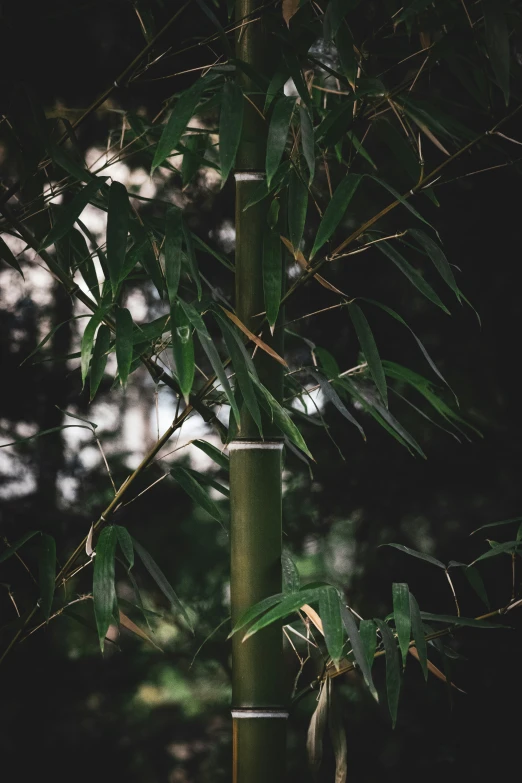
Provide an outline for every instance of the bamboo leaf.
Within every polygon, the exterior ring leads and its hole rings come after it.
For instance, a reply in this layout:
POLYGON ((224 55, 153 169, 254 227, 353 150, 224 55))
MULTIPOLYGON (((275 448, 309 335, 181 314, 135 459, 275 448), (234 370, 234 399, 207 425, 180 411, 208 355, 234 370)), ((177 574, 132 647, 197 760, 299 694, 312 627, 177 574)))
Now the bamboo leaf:
POLYGON ((190 275, 196 286, 198 301, 201 301, 202 293, 201 281, 193 242, 191 233, 184 221, 182 221, 182 228, 187 252, 185 256, 188 266, 190 275))
POLYGON ((242 130, 244 102, 242 90, 235 81, 226 81, 223 88, 219 132, 219 147, 222 182, 223 186, 234 164, 242 130))
POLYGON ((117 534, 113 525, 103 529, 99 537, 96 548, 96 556, 94 560, 93 593, 94 609, 101 651, 103 651, 104 640, 112 620, 114 605, 116 600, 115 583, 115 554, 117 534))
POLYGON ((309 170, 309 186, 312 182, 315 174, 315 145, 313 124, 309 113, 304 106, 300 106, 301 145, 304 157, 309 170))
POLYGON ((470 535, 473 535, 478 532, 485 529, 493 528, 510 524, 515 523, 520 523, 522 520, 522 516, 518 517, 505 520, 497 521, 492 523, 488 523, 479 527, 479 528, 473 531, 470 535))
POLYGON ((109 327, 102 323, 99 329, 97 335, 92 356, 90 379, 90 402, 94 399, 96 393, 103 378, 107 361, 110 344, 111 335, 109 327))
POLYGON ((341 618, 341 602, 337 590, 332 587, 327 587, 321 593, 319 599, 319 613, 323 625, 325 640, 328 652, 336 668, 339 669, 339 662, 342 656, 343 646, 343 628, 341 618))
POLYGON ((401 679, 398 651, 395 639, 388 625, 382 621, 376 618, 375 622, 381 634, 384 645, 386 664, 386 679, 388 704, 392 722, 392 727, 395 728, 397 716, 401 679))
POLYGON ((354 43, 352 35, 347 25, 345 24, 340 26, 335 36, 335 42, 342 70, 351 86, 354 87, 357 73, 357 63, 354 50, 354 43))
POLYGON ((383 241, 375 244, 375 246, 392 261, 415 287, 428 299, 438 306, 449 315, 449 311, 429 284, 424 279, 418 271, 387 241, 383 241))
POLYGON ((40 606, 47 622, 49 621, 54 596, 56 569, 56 545, 54 537, 44 533, 41 540, 39 552, 38 570, 39 574, 40 606))
POLYGON ((200 482, 205 486, 211 487, 228 499, 230 496, 230 490, 226 487, 213 479, 211 476, 206 473, 201 473, 195 470, 188 468, 184 469, 199 483, 200 482))
POLYGON ((473 589, 486 606, 488 610, 491 608, 485 585, 478 569, 472 566, 468 566, 464 569, 464 573, 473 589))
POLYGON ((140 638, 146 641, 159 650, 163 652, 162 648, 155 643, 150 636, 149 636, 126 615, 119 608, 118 614, 119 624, 140 638))
POLYGON ((412 214, 419 220, 432 229, 433 227, 411 204, 407 198, 403 196, 389 184, 383 180, 373 175, 367 174, 366 176, 373 180, 383 187, 400 203, 412 214))
POLYGON ((325 588, 325 586, 313 588, 306 588, 297 593, 289 594, 285 596, 272 608, 252 625, 244 637, 243 641, 270 624, 286 617, 294 612, 299 610, 304 604, 309 604, 319 600, 325 588))
POLYGON ((330 736, 334 752, 335 762, 335 776, 334 783, 346 783, 347 775, 347 746, 346 733, 343 724, 342 715, 336 693, 333 683, 331 683, 330 690, 330 702, 328 714, 328 723, 330 736))
POLYGON ((290 593, 294 593, 298 591, 300 587, 300 576, 296 564, 291 556, 287 547, 283 546, 281 557, 283 584, 283 591, 285 594, 290 593))
POLYGON ((12 544, 5 550, 0 555, 0 563, 4 562, 13 555, 20 548, 28 541, 36 535, 41 535, 41 531, 30 531, 22 536, 12 544))
POLYGON ((372 331, 364 314, 357 304, 352 304, 347 308, 355 329, 360 346, 368 364, 368 368, 386 408, 388 407, 388 403, 386 379, 378 351, 372 331))
POLYGON ((0 236, 0 258, 8 265, 13 268, 18 272, 19 272, 24 279, 24 276, 22 270, 16 258, 4 240, 0 236))
POLYGON ((177 296, 181 271, 183 233, 182 224, 182 215, 181 210, 175 207, 168 207, 166 214, 165 239, 165 274, 168 296, 171 307, 173 306, 177 296))
POLYGON ((457 284, 450 265, 444 253, 438 244, 429 237, 425 232, 415 229, 409 229, 408 232, 424 249, 430 258, 442 278, 454 293, 458 300, 461 301, 461 294, 457 284))
POLYGON ((179 466, 171 468, 170 473, 194 502, 201 507, 215 520, 219 523, 223 525, 223 518, 219 509, 215 502, 211 500, 207 493, 198 482, 193 473, 179 466))
POLYGON ((397 549, 409 555, 420 559, 446 570, 445 566, 442 562, 431 556, 427 554, 419 552, 401 544, 391 543, 380 545, 383 546, 389 546, 397 549))
POLYGON ((297 447, 313 460, 313 457, 308 448, 301 434, 288 413, 277 401, 259 380, 252 378, 255 384, 256 389, 259 393, 261 403, 276 425, 290 440, 297 447))
POLYGON ((303 105, 304 105, 311 109, 311 101, 310 94, 306 85, 299 60, 295 51, 291 48, 283 50, 283 59, 287 70, 301 99, 303 105))
POLYGON ((252 342, 285 367, 288 368, 286 361, 275 351, 260 338, 248 329, 236 315, 224 307, 220 306, 220 308, 225 314, 252 342))
POLYGON ((421 619, 428 622, 439 622, 444 624, 486 629, 491 629, 506 628, 506 626, 484 620, 480 620, 473 618, 469 618, 458 616, 433 614, 426 612, 421 612, 421 619))
POLYGON ((119 379, 123 388, 126 384, 132 362, 133 352, 133 322, 131 314, 127 308, 118 308, 116 315, 116 340, 115 345, 119 379))
MULTIPOLYGON (((374 699, 378 701, 378 695, 372 678, 371 669, 373 661, 373 654, 370 660, 369 654, 368 633, 368 625, 364 625, 364 640, 356 624, 353 614, 343 603, 341 606, 341 618, 348 635, 355 661, 362 673, 367 686, 374 699)), ((364 621, 367 623, 371 621, 364 621)))
POLYGON ((410 601, 410 595, 408 585, 404 583, 393 583, 392 587, 393 603, 393 610, 399 645, 402 654, 403 668, 406 664, 411 632, 410 601))
POLYGON ((295 97, 286 96, 282 96, 275 102, 268 132, 266 159, 267 186, 270 187, 271 181, 279 166, 285 149, 290 124, 296 101, 295 97))
POLYGON ((333 404, 338 411, 352 424, 357 427, 364 440, 367 440, 363 429, 361 426, 348 410, 340 398, 332 384, 325 378, 321 374, 314 371, 309 371, 312 376, 320 386, 322 392, 326 399, 333 404))
POLYGON ((93 349, 95 335, 103 317, 102 311, 97 311, 89 321, 84 331, 81 344, 81 370, 82 386, 84 386, 89 370, 93 349))
POLYGON ((371 620, 360 620, 359 630, 360 638, 364 653, 370 672, 372 668, 375 656, 377 642, 376 629, 375 623, 371 620))
POLYGON ((503 12, 502 4, 497 0, 483 0, 482 5, 484 16, 487 50, 494 74, 504 95, 506 107, 509 103, 510 91, 510 64, 509 29, 506 18, 503 12))
POLYGON ((323 737, 327 726, 328 712, 329 693, 331 686, 331 681, 328 677, 322 684, 320 694, 317 702, 317 706, 312 716, 307 735, 307 746, 308 762, 313 776, 317 781, 323 754, 323 737))
POLYGON ((418 659, 426 682, 428 678, 428 669, 427 648, 420 610, 417 602, 414 596, 410 592, 409 596, 410 610, 412 633, 418 659))
POLYGON ((147 550, 133 538, 133 543, 135 551, 139 556, 157 586, 173 607, 182 614, 189 627, 192 631, 192 625, 185 609, 166 577, 147 550))
POLYGON ((295 251, 299 250, 303 234, 306 217, 308 202, 308 189, 297 172, 293 169, 290 174, 288 201, 288 218, 289 234, 290 240, 295 251))
POLYGON ((90 182, 80 191, 76 194, 69 204, 61 209, 59 213, 59 218, 54 225, 41 244, 40 249, 44 249, 55 243, 65 236, 72 228, 77 219, 81 214, 87 205, 95 196, 97 192, 105 182, 107 177, 94 179, 90 182))
POLYGON ((107 261, 113 294, 115 295, 121 279, 121 273, 124 268, 130 219, 130 205, 126 188, 119 182, 113 181, 109 192, 107 226, 107 261))
POLYGON ((320 223, 310 257, 310 261, 322 246, 328 241, 344 217, 350 202, 354 195, 361 180, 361 176, 354 174, 348 174, 343 179, 336 189, 324 213, 320 223))
POLYGON ((267 319, 270 326, 273 329, 278 316, 281 298, 283 270, 281 256, 281 244, 278 232, 273 230, 267 230, 264 235, 263 248, 263 279, 264 301, 267 319))
POLYGON ((192 440, 192 445, 196 446, 199 449, 226 471, 229 472, 229 458, 221 451, 209 442, 200 439, 192 440))
POLYGON ((473 565, 478 562, 495 557, 501 554, 506 553, 512 553, 516 552, 519 545, 519 541, 511 541, 502 543, 496 544, 489 550, 474 560, 470 565, 473 565))
POLYGON ((16 445, 34 440, 40 437, 69 428, 74 428, 72 427, 88 429, 92 432, 92 427, 85 426, 81 425, 63 425, 44 430, 39 432, 34 435, 22 438, 17 439, 14 441, 5 444, 1 444, 0 448, 5 448, 9 446, 16 445))
POLYGON ((190 321, 179 301, 174 303, 171 309, 172 345, 174 360, 175 364, 181 391, 187 405, 194 380, 195 370, 194 347, 190 321))
POLYGON ((290 22, 292 18, 297 12, 299 9, 300 0, 282 0, 282 12, 283 18, 288 28, 290 26, 290 22))
POLYGON ((231 638, 235 633, 251 623, 254 619, 258 617, 278 603, 284 598, 284 593, 280 593, 263 599, 247 610, 240 616, 227 638, 231 638))
POLYGON ((116 532, 118 542, 128 564, 128 570, 132 569, 134 565, 134 550, 132 538, 128 531, 125 527, 118 525, 114 525, 116 532))
POLYGON ((100 294, 97 274, 93 259, 89 250, 84 236, 77 229, 73 228, 69 235, 70 247, 74 265, 79 271, 90 292, 98 302, 100 299, 100 294))

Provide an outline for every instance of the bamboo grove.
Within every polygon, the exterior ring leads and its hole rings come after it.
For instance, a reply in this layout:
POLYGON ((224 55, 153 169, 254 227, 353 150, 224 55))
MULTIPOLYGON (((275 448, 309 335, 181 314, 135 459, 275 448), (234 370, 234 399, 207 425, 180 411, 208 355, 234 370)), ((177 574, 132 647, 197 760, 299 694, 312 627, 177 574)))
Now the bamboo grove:
MULTIPOLYGON (((21 240, 78 304, 74 321, 81 337, 76 366, 89 401, 94 400, 115 354, 114 395, 121 395, 138 367, 144 367, 156 385, 169 387, 178 402, 174 420, 115 493, 72 553, 57 553, 54 538, 44 530, 32 532, 2 549, 0 564, 24 548, 37 550, 39 580, 33 591, 20 587, 21 615, 9 625, 2 660, 37 629, 69 610, 62 587, 71 580, 87 588, 102 653, 109 627, 120 624, 147 640, 150 634, 127 616, 118 599, 114 582, 124 574, 141 602, 133 570, 143 569, 190 628, 189 597, 177 594, 150 554, 118 519, 118 512, 166 444, 190 417, 200 416, 221 443, 221 448, 200 438, 193 443, 218 465, 223 484, 172 462, 167 474, 231 536, 232 710, 234 729, 234 782, 284 781, 286 723, 292 704, 313 693, 318 697, 307 740, 311 769, 319 775, 325 733, 330 732, 339 782, 346 780, 347 749, 336 691, 337 678, 356 668, 375 699, 386 699, 394 725, 406 661, 442 680, 448 679, 429 656, 448 657, 443 638, 461 627, 499 628, 495 618, 520 604, 515 588, 503 607, 492 610, 477 562, 506 553, 515 561, 521 549, 522 525, 507 543, 495 543, 472 564, 446 563, 397 543, 391 545, 437 569, 456 600, 454 616, 423 612, 405 582, 393 583, 389 617, 363 619, 346 603, 341 585, 303 583, 289 553, 282 548, 282 471, 288 454, 314 466, 299 423, 327 425, 310 392, 318 390, 334 416, 342 416, 359 432, 361 448, 367 448, 365 426, 372 419, 415 458, 426 457, 416 438, 393 412, 398 398, 457 440, 480 437, 420 338, 388 300, 338 287, 340 270, 354 264, 392 265, 406 292, 431 302, 434 318, 446 318, 456 308, 471 307, 437 231, 437 208, 446 182, 482 167, 511 165, 520 105, 511 34, 522 23, 515 3, 484 0, 476 4, 384 1, 367 7, 356 0, 193 2, 179 6, 161 30, 145 29, 147 46, 75 122, 49 117, 29 91, 24 127, 5 117, 19 162, 0 197, 1 260, 22 274, 11 240, 21 240), (119 87, 131 89, 155 69, 173 26, 185 14, 198 14, 213 32, 191 44, 215 60, 198 68, 186 90, 176 90, 176 78, 165 83, 164 105, 154 121, 123 108, 117 143, 111 136, 106 162, 88 167, 78 150, 76 132, 119 87), (227 253, 192 229, 186 212, 171 200, 141 197, 104 170, 136 153, 146 160, 152 179, 160 174, 182 189, 202 170, 213 171, 223 189, 235 180, 235 254, 227 253), (331 352, 314 341, 314 326, 322 311, 338 308, 351 324, 353 366, 340 365, 331 352), (296 694, 283 679, 283 633, 288 627, 317 662, 318 676, 296 694), (425 375, 381 356, 374 321, 383 317, 417 345, 425 375), (130 284, 153 287, 161 314, 149 322, 136 323, 126 302, 130 284), (451 577, 460 568, 487 609, 479 619, 462 616, 451 577), (105 238, 97 242, 81 217, 88 205, 107 215, 105 238), (314 314, 299 310, 299 296, 305 284, 329 298, 314 314), (205 272, 218 265, 235 295, 227 298, 205 272), (387 694, 377 694, 371 671, 385 657, 387 694), (451 95, 443 95, 444 79, 451 81, 451 95), (215 501, 210 486, 225 500, 215 501)), ((96 424, 72 411, 63 411, 63 427, 85 428, 97 444, 96 424)), ((42 353, 53 334, 47 334, 36 349, 42 353)), ((24 439, 3 445, 16 449, 24 439)))

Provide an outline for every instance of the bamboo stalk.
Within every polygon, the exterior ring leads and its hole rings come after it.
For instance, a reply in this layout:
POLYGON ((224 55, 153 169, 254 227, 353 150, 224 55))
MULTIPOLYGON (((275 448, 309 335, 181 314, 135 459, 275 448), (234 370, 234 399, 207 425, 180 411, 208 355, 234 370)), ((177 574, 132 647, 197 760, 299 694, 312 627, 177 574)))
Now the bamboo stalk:
MULTIPOLYGON (((282 459, 283 443, 268 421, 264 422, 263 441, 251 416, 243 408, 239 437, 230 446, 231 556, 231 611, 233 624, 245 610, 260 600, 281 591, 282 459)), ((273 625, 243 643, 238 633, 232 640, 233 783, 282 783, 284 776, 287 714, 284 683, 282 626, 273 625)), ((267 228, 266 204, 261 202, 244 211, 244 207, 264 175, 266 146, 266 125, 262 112, 264 96, 256 95, 258 88, 244 73, 238 70, 237 79, 246 96, 242 137, 236 161, 236 312, 241 321, 257 334, 263 321, 255 315, 264 311, 262 263, 263 236, 267 228)), ((267 75, 267 40, 262 20, 253 24, 239 27, 236 37, 236 56, 260 74, 267 75)), ((262 351, 257 351, 256 366, 261 382, 282 402, 283 367, 262 351)), ((250 18, 262 6, 262 0, 240 0, 236 5, 236 20, 250 18)), ((277 329, 273 339, 268 332, 263 337, 281 356, 283 329, 277 329)))

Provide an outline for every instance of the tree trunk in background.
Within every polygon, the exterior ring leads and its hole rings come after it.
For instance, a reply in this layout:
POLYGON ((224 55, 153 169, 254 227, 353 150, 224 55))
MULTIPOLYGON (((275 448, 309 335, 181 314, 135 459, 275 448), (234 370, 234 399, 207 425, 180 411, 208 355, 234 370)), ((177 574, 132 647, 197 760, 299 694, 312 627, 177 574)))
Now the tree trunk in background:
MULTIPOLYGON (((243 408, 239 437, 230 444, 231 530, 231 608, 233 625, 246 609, 267 596, 282 592, 281 550, 282 438, 267 419, 263 423, 263 441, 249 413, 243 408)), ((281 625, 272 625, 242 643, 243 632, 233 636, 232 651, 233 783, 282 783, 285 770, 286 720, 283 648, 281 625)), ((267 229, 267 204, 262 202, 242 211, 260 180, 264 179, 267 128, 264 119, 246 100, 242 138, 236 161, 236 308, 239 318, 255 332, 259 331, 260 318, 255 316, 264 311, 262 264, 263 237, 267 229)), ((235 55, 258 72, 267 74, 267 38, 262 22, 256 21, 238 30, 235 55)), ((257 351, 256 364, 260 380, 278 400, 282 400, 283 368, 263 352, 257 351)), ((240 86, 262 111, 265 96, 251 95, 260 89, 239 69, 237 75, 240 86)), ((236 17, 238 21, 256 13, 262 4, 261 0, 240 0, 236 5, 236 17)), ((263 338, 281 354, 283 350, 283 330, 278 328, 272 341, 267 328, 263 338)))

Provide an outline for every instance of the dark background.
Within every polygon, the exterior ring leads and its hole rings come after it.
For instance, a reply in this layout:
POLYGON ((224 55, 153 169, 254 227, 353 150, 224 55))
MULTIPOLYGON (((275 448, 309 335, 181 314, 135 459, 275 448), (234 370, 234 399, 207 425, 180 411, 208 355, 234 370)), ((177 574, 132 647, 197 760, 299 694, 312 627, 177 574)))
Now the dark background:
MULTIPOLYGON (((449 258, 462 272, 458 280, 482 319, 481 329, 471 309, 455 306, 452 318, 438 313, 403 285, 381 262, 353 261, 338 279, 360 294, 384 300, 404 314, 458 394, 463 414, 484 434, 461 444, 403 410, 402 419, 427 453, 427 461, 412 457, 380 429, 366 422, 367 444, 329 407, 325 413, 345 459, 319 428, 303 428, 316 462, 313 483, 304 467, 290 455, 285 505, 285 536, 306 578, 330 577, 345 584, 350 602, 364 616, 385 616, 391 609, 391 581, 407 581, 424 610, 452 613, 454 606, 444 577, 431 566, 379 545, 393 540, 428 551, 444 562, 453 559, 468 562, 485 550, 484 539, 468 535, 483 523, 519 515, 521 467, 519 361, 520 289, 515 282, 522 248, 518 172, 508 167, 440 185, 441 208, 433 212, 449 258), (348 546, 348 563, 338 565, 334 555, 341 543, 348 546)), ((172 483, 162 482, 148 501, 136 501, 120 520, 152 551, 186 604, 197 607, 199 626, 193 639, 178 625, 163 654, 124 633, 119 650, 100 656, 94 633, 67 618, 59 618, 16 649, 0 668, 0 755, 4 774, 22 782, 43 774, 57 781, 118 780, 140 783, 229 781, 230 723, 227 710, 229 663, 225 626, 207 643, 192 670, 188 665, 203 639, 227 614, 222 587, 227 577, 227 543, 172 483)), ((517 768, 519 755, 522 639, 520 622, 513 612, 514 630, 460 632, 452 647, 467 659, 454 661, 453 677, 466 696, 455 691, 451 708, 445 686, 431 677, 426 687, 412 660, 407 669, 397 728, 392 732, 385 705, 376 707, 357 679, 346 679, 341 688, 348 741, 349 778, 369 783, 385 775, 408 780, 485 780, 517 768)), ((35 10, 31 3, 2 3, 2 102, 7 112, 16 110, 20 83, 28 84, 46 107, 84 108, 109 85, 144 43, 131 2, 48 2, 35 10)), ((37 442, 21 450, 23 466, 35 477, 35 490, 23 496, 2 497, 0 532, 12 541, 27 529, 42 528, 57 536, 59 553, 69 552, 107 498, 106 478, 101 469, 85 470, 57 437, 42 446, 37 442), (57 500, 57 483, 69 474, 81 480, 78 498, 68 505, 57 500)), ((56 423, 56 408, 78 403, 79 378, 59 364, 18 365, 36 343, 36 325, 45 314, 56 323, 71 316, 71 302, 57 287, 52 307, 44 314, 28 295, 0 313, 2 383, 0 389, 0 417, 7 433, 19 422, 37 423, 39 429, 56 423)), ((220 195, 192 190, 194 226, 204 238, 233 212, 233 187, 229 184, 220 195)), ((306 731, 314 696, 301 701, 290 722, 289 781, 309 780, 305 760, 306 731)), ((414 345, 377 315, 374 324, 382 355, 428 373, 414 345)), ((314 323, 314 342, 329 348, 343 366, 348 366, 346 315, 319 316, 314 323)), ((111 105, 145 109, 152 117, 170 93, 163 80, 114 93, 111 105)), ((491 560, 482 570, 493 607, 507 604, 512 589, 508 557, 491 560)), ((102 110, 81 127, 77 136, 83 149, 104 142, 108 128, 117 126, 115 116, 102 110)), ((200 15, 184 15, 164 39, 174 52, 191 36, 210 32, 200 15)), ((196 49, 166 60, 164 74, 202 64, 202 53, 196 49)), ((293 317, 331 303, 326 294, 308 286, 293 317)), ((458 573, 456 579, 464 615, 475 616, 483 609, 458 573)), ((481 168, 487 153, 479 150, 475 158, 458 164, 451 175, 481 168)), ((72 333, 64 329, 51 347, 57 357, 68 352, 72 333)), ((12 562, 0 578, 16 585, 22 575, 12 562)), ((0 605, 6 622, 13 619, 12 606, 4 593, 0 605)), ((5 178, 12 175, 8 144, 1 163, 5 178)), ((169 15, 174 4, 156 4, 156 19, 169 15)), ((124 455, 114 466, 116 477, 125 477, 124 455)), ((384 669, 375 665, 378 687, 384 688, 384 669)), ((175 79, 177 91, 190 81, 175 79)), ((329 780, 328 759, 321 779, 329 780)), ((101 390, 109 395, 110 380, 101 390)), ((516 123, 508 131, 516 137, 516 123)))

